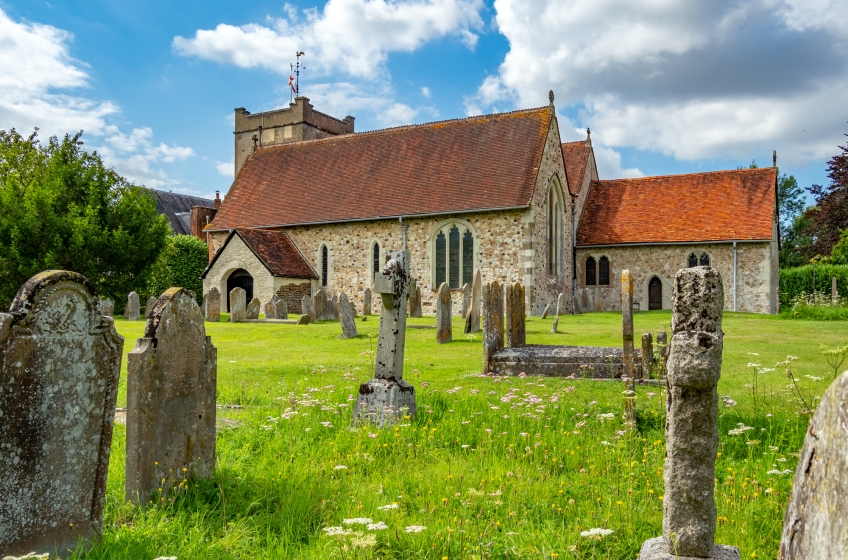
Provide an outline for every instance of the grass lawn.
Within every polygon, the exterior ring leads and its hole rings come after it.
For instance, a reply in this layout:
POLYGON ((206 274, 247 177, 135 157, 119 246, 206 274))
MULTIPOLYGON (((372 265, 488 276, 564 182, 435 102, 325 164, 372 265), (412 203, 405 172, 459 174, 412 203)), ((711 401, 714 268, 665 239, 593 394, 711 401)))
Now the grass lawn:
MULTIPOLYGON (((370 378, 379 317, 357 320, 360 337, 342 341, 338 322, 309 325, 206 323, 218 352, 218 403, 242 406, 218 411, 219 417, 238 421, 238 427, 219 427, 216 478, 190 484, 185 492, 151 496, 152 505, 144 509, 123 502, 125 429, 116 425, 110 466, 103 543, 78 557, 151 560, 162 555, 182 559, 347 558, 635 558, 644 540, 661 534, 664 444, 664 393, 654 385, 637 388, 638 430, 623 431, 622 383, 548 378, 495 378, 480 376, 481 337, 455 334, 455 342, 437 346, 433 328, 408 329, 404 377, 416 387, 419 413, 393 429, 348 428, 358 384, 370 378), (607 537, 583 537, 581 532, 594 528, 611 529, 607 537)), ((718 392, 739 404, 720 407, 721 444, 717 467, 718 542, 739 546, 744 558, 775 558, 794 465, 807 423, 797 391, 789 391, 784 366, 764 372, 790 355, 799 357, 790 364, 805 402, 813 407, 833 376, 818 345, 845 345, 848 323, 784 320, 764 315, 725 314, 724 365, 718 392), (738 435, 727 434, 741 423, 752 428, 738 435), (756 369, 757 397, 751 393, 756 369)), ((558 334, 550 333, 551 320, 527 319, 528 343, 619 346, 620 314, 596 313, 561 318, 558 334)), ((642 312, 635 315, 636 333, 659 331, 670 322, 670 312, 642 312)), ((128 353, 142 333, 144 322, 116 321, 128 353)), ((434 318, 410 319, 410 326, 434 326, 434 318)), ((461 333, 462 321, 455 319, 453 333, 461 333)), ((125 402, 124 375, 118 406, 125 402)))

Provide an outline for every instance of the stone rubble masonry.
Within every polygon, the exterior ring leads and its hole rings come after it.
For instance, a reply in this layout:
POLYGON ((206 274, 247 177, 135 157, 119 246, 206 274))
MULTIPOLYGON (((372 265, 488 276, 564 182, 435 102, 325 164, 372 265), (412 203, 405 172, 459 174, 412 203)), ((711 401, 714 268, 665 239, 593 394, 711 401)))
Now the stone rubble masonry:
POLYGON ((339 297, 339 317, 341 325, 343 338, 352 338, 357 336, 357 330, 355 322, 355 311, 351 307, 351 303, 343 292, 339 297))
MULTIPOLYGON (((726 281, 724 310, 733 311, 733 243, 711 243, 686 245, 661 245, 618 247, 578 248, 576 268, 578 283, 578 293, 584 288, 596 293, 597 311, 620 311, 620 303, 617 290, 614 286, 586 286, 585 261, 591 255, 598 262, 601 256, 609 258, 611 279, 623 269, 631 270, 635 283, 634 301, 641 310, 649 310, 648 284, 655 275, 662 283, 662 309, 671 309, 672 301, 671 296, 673 280, 677 271, 688 267, 688 257, 692 252, 699 256, 706 252, 710 258, 710 266, 718 271, 726 281)), ((739 242, 737 246, 737 310, 742 312, 777 313, 777 277, 770 264, 773 250, 769 242, 739 242)))
POLYGON ((229 294, 230 308, 230 322, 240 322, 247 319, 246 300, 246 294, 245 290, 239 287, 235 287, 229 294))
POLYGON ((721 372, 723 337, 721 328, 724 299, 722 280, 718 271, 707 267, 681 269, 676 275, 673 289, 672 336, 668 366, 667 429, 667 457, 664 469, 663 534, 661 546, 654 540, 645 542, 640 558, 647 560, 683 557, 710 558, 739 558, 739 552, 731 547, 717 547, 714 543, 716 523, 716 509, 714 499, 715 464, 718 445, 718 397, 717 386, 721 372))
POLYGON ((845 432, 848 420, 848 372, 840 375, 826 391, 811 420, 796 469, 782 532, 778 556, 781 560, 836 559, 848 551, 848 502, 845 498, 848 493, 848 439, 845 432))
POLYGON ((31 278, 23 285, 12 302, 9 313, 0 313, 0 479, 0 555, 24 555, 32 551, 65 557, 77 547, 78 540, 97 541, 102 533, 102 518, 124 339, 116 333, 112 318, 102 316, 99 298, 87 279, 76 273, 65 271, 46 271, 31 278))
POLYGON ((654 367, 653 337, 651 333, 644 333, 641 340, 642 344, 641 348, 642 354, 641 359, 640 378, 645 379, 651 379, 654 367))
POLYGON ((127 320, 135 321, 140 319, 140 310, 139 308, 140 304, 138 295, 134 290, 128 294, 127 304, 125 309, 124 316, 127 320))
POLYGON ((467 320, 469 324, 468 333, 475 333, 480 331, 480 319, 482 303, 482 278, 480 268, 476 269, 473 277, 472 288, 471 312, 470 319, 467 320))
POLYGON ((258 297, 254 297, 251 301, 247 306, 246 311, 246 319, 251 320, 257 320, 261 309, 261 303, 258 297))
POLYGON ((366 288, 364 292, 363 299, 363 316, 371 316, 371 306, 372 292, 370 288, 366 288))
POLYGON ((296 314, 302 314, 302 310, 301 303, 303 296, 311 297, 311 283, 307 281, 299 281, 301 282, 286 283, 279 286, 274 295, 286 304, 287 311, 296 314))
POLYGON ((526 342, 525 319, 525 290, 523 285, 518 282, 512 285, 507 285, 505 290, 506 302, 505 308, 506 314, 506 347, 513 348, 524 346, 526 342))
POLYGON ((452 341, 452 303, 450 291, 447 283, 442 283, 439 289, 439 293, 438 304, 436 314, 436 339, 437 343, 442 344, 447 343, 452 341))
POLYGON ((461 305, 459 309, 459 316, 465 318, 471 306, 471 285, 467 283, 462 286, 461 293, 462 296, 461 301, 461 305))
POLYGON ((375 290, 381 297, 380 323, 374 373, 374 378, 360 386, 353 414, 353 424, 366 421, 382 425, 393 423, 404 415, 415 416, 417 405, 414 387, 402 379, 404 358, 407 300, 411 283, 409 273, 409 253, 405 251, 388 250, 387 261, 381 273, 375 275, 375 290))
POLYGON ((145 306, 144 315, 145 319, 149 319, 151 312, 152 314, 153 307, 156 302, 158 298, 154 296, 148 298, 145 306))
POLYGON ((496 281, 490 284, 488 283, 482 286, 483 339, 483 373, 491 372, 490 359, 494 354, 504 349, 504 289, 496 281))
POLYGON ((202 306, 202 310, 206 321, 215 322, 220 322, 221 297, 221 293, 216 287, 212 287, 203 297, 202 306))
POLYGON ((128 355, 127 366, 127 403, 125 496, 128 501, 145 504, 157 488, 162 488, 163 496, 183 480, 213 477, 215 468, 217 351, 206 332, 201 310, 194 298, 183 288, 170 288, 152 306, 144 335, 128 355))
POLYGON ((101 314, 107 317, 112 317, 114 312, 114 301, 109 298, 100 298, 101 314))

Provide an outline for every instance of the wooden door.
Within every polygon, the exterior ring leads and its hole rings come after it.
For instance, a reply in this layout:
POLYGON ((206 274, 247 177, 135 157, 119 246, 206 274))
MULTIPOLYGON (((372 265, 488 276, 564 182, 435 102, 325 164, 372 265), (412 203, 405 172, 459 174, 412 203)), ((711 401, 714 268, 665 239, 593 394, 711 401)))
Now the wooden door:
POLYGON ((662 309, 662 283, 657 277, 653 277, 649 283, 649 310, 657 310, 662 309))

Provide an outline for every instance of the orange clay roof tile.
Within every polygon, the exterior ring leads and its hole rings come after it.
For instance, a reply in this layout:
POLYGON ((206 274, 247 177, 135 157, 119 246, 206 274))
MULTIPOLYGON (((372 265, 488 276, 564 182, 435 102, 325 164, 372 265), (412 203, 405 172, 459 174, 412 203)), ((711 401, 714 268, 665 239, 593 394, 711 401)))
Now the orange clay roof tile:
POLYGON ((573 195, 579 194, 583 182, 591 147, 585 140, 562 143, 562 151, 569 191, 573 195))
MULTIPOLYGON (((234 235, 238 235, 266 267, 273 276, 289 278, 310 279, 318 279, 317 274, 285 232, 277 230, 243 229, 239 228, 234 230, 228 237, 224 246, 228 244, 234 235)), ((224 251, 220 249, 200 277, 205 277, 206 273, 210 270, 217 259, 224 251)))

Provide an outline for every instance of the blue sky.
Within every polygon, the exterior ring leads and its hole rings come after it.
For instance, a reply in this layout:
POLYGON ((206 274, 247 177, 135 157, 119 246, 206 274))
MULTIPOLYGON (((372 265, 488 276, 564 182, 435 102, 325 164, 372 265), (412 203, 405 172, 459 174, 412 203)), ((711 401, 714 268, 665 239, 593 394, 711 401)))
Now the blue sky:
POLYGON ((733 168, 750 163, 770 164, 772 149, 777 149, 781 171, 794 174, 802 185, 826 182, 825 165, 848 129, 848 0, 645 0, 639 3, 628 0, 343 0, 290 2, 62 0, 0 1, 0 128, 28 132, 36 125, 47 135, 85 130, 84 141, 127 178, 158 188, 206 196, 226 192, 232 180, 232 115, 237 106, 256 113, 288 103, 288 66, 297 48, 306 51, 300 89, 317 109, 340 117, 354 115, 357 131, 543 105, 553 88, 563 139, 576 140, 590 125, 602 178, 677 173, 733 168))

